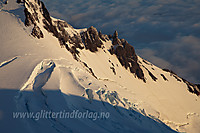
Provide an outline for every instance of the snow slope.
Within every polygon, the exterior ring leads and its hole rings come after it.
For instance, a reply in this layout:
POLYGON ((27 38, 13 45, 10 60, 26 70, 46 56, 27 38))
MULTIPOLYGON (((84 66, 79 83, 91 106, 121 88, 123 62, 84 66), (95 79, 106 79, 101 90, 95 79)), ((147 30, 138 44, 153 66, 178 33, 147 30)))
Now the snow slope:
MULTIPOLYGON (((138 56, 138 63, 144 73, 146 83, 121 65, 116 55, 111 55, 109 51, 112 45, 112 40, 103 41, 102 47, 95 52, 86 49, 84 44, 80 44, 84 49, 78 49, 79 53, 76 60, 74 58, 74 53, 70 51, 75 43, 68 41, 69 50, 60 45, 60 40, 56 37, 55 32, 49 31, 44 28, 44 10, 38 0, 25 0, 28 4, 32 3, 36 9, 29 7, 23 3, 18 3, 14 0, 9 0, 7 5, 1 0, 0 23, 0 46, 0 109, 0 132, 50 132, 54 133, 61 132, 122 132, 126 133, 133 132, 176 132, 174 131, 198 133, 200 130, 199 126, 200 120, 200 100, 198 96, 189 92, 187 84, 179 77, 169 72, 164 71, 138 56), (89 119, 63 119, 55 118, 35 120, 36 119, 16 119, 12 118, 12 112, 20 111, 25 112, 37 112, 42 110, 58 112, 64 110, 70 112, 74 110, 95 112, 109 112, 111 116, 107 119, 99 119, 95 120, 89 119), (38 39, 32 35, 34 27, 33 23, 29 26, 25 26, 24 8, 26 7, 32 14, 36 10, 39 20, 36 24, 45 37, 38 39), (156 81, 153 80, 151 74, 156 77, 156 81)), ((75 29, 69 25, 64 29, 72 39, 75 36, 82 36, 80 35, 88 29, 75 29)), ((51 17, 52 21, 52 25, 56 25, 56 21, 63 21, 51 17)))

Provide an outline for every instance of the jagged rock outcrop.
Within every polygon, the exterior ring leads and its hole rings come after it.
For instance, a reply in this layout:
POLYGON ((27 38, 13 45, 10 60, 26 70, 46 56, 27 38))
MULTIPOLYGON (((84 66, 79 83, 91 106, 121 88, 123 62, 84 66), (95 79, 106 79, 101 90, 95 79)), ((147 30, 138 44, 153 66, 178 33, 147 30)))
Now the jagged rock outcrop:
MULTIPOLYGON (((40 22, 38 17, 38 13, 37 10, 39 10, 39 7, 31 2, 24 0, 26 1, 18 0, 17 3, 23 3, 24 1, 25 10, 24 8, 25 18, 25 26, 29 26, 34 25, 34 27, 33 27, 31 35, 33 35, 33 36, 38 38, 39 39, 44 37, 43 33, 42 32, 38 26, 37 27, 37 23, 39 23, 40 22), (28 9, 29 7, 29 11, 28 9)), ((41 3, 43 3, 39 1, 39 0, 36 2, 41 3)))
POLYGON ((85 48, 91 50, 89 51, 94 52, 99 51, 96 49, 98 48, 96 47, 101 48, 102 43, 103 44, 101 40, 100 39, 99 34, 97 30, 97 29, 92 26, 91 27, 87 29, 87 31, 82 33, 81 36, 85 45, 85 48))
POLYGON ((122 43, 118 37, 118 33, 119 32, 115 31, 113 36, 112 39, 112 44, 115 45, 122 45, 122 43))
POLYGON ((65 46, 69 51, 70 47, 66 44, 68 43, 73 45, 74 46, 72 51, 74 51, 75 48, 76 50, 77 51, 76 47, 77 48, 82 49, 85 47, 82 46, 83 42, 82 44, 82 39, 80 35, 81 34, 76 33, 78 34, 73 34, 73 37, 72 35, 70 36, 68 32, 64 29, 66 28, 70 28, 73 29, 73 27, 66 22, 64 21, 59 20, 57 21, 52 22, 54 23, 56 28, 58 32, 58 36, 57 37, 59 41, 61 46, 65 46))
POLYGON ((44 18, 43 20, 42 20, 44 24, 44 28, 49 32, 53 33, 54 36, 58 38, 59 38, 59 34, 55 25, 53 25, 53 22, 48 11, 45 6, 43 2, 39 2, 41 3, 41 12, 44 18))
POLYGON ((32 34, 33 36, 38 38, 39 39, 44 37, 43 33, 42 32, 39 27, 35 25, 33 29, 32 30, 31 36, 32 34))
POLYGON ((148 68, 143 65, 141 66, 143 67, 147 70, 149 75, 152 79, 152 80, 156 82, 157 80, 157 78, 151 71, 150 72, 148 68))
POLYGON ((162 78, 166 81, 168 81, 168 79, 162 74, 161 73, 162 78))
POLYGON ((35 20, 31 14, 28 10, 27 8, 24 9, 25 17, 25 26, 30 26, 32 24, 36 24, 35 21, 35 20))
POLYGON ((44 34, 42 37, 42 33, 43 34, 38 25, 39 22, 40 24, 39 14, 40 12, 43 17, 42 22, 44 24, 44 28, 49 32, 54 33, 52 34, 60 40, 61 36, 58 32, 56 26, 54 25, 49 13, 45 6, 43 2, 39 0, 35 0, 36 4, 28 0, 23 0, 25 1, 18 1, 18 3, 20 3, 24 2, 25 10, 24 8, 25 18, 25 25, 28 26, 34 25, 34 27, 32 31, 32 35, 38 38, 38 36, 36 36, 33 32, 38 31, 40 30, 41 36, 40 35, 39 39, 44 37, 44 34))
POLYGON ((199 97, 200 93, 200 84, 194 84, 197 86, 198 90, 197 96, 198 95, 199 97))
POLYGON ((110 40, 108 36, 109 35, 102 34, 100 30, 99 32, 99 36, 101 40, 105 41, 105 42, 110 40))
POLYGON ((138 78, 144 80, 142 81, 146 82, 144 76, 144 74, 137 61, 138 61, 138 59, 133 46, 130 45, 125 39, 121 39, 121 41, 118 37, 118 33, 119 32, 115 31, 113 36, 112 37, 112 42, 113 46, 111 47, 110 52, 111 54, 115 54, 117 57, 122 66, 123 66, 127 69, 129 68, 131 73, 134 73, 138 78))
POLYGON ((183 82, 186 83, 187 86, 189 91, 192 93, 196 94, 198 97, 200 94, 200 86, 192 83, 182 78, 183 82))

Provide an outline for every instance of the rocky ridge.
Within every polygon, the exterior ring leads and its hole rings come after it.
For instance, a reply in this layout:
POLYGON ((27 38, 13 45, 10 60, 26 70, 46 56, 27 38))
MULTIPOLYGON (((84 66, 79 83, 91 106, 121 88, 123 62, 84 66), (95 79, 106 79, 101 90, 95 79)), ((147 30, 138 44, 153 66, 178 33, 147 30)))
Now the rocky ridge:
MULTIPOLYGON (((150 71, 139 63, 137 55, 136 55, 134 47, 128 43, 125 39, 119 39, 117 30, 113 35, 109 35, 103 34, 99 31, 99 33, 96 28, 92 26, 85 30, 79 31, 75 30, 71 25, 64 21, 52 18, 49 13, 43 2, 39 0, 17 0, 17 3, 24 5, 25 9, 24 8, 25 18, 25 26, 33 26, 31 35, 39 39, 43 38, 45 37, 41 28, 42 24, 44 29, 45 29, 58 39, 60 46, 67 49, 74 57, 78 62, 85 63, 79 59, 79 54, 80 50, 85 49, 95 53, 100 48, 104 48, 104 42, 112 41, 112 46, 108 49, 111 54, 116 56, 123 67, 128 70, 136 77, 146 82, 145 76, 142 67, 147 70, 153 81, 157 82, 157 77, 153 75, 150 71)), ((186 83, 189 91, 196 94, 196 95, 200 95, 200 89, 199 85, 193 84, 184 79, 180 78, 169 70, 163 70, 169 72, 170 72, 173 77, 177 79, 177 81, 186 83)), ((94 75, 92 68, 87 67, 93 75, 94 75)), ((165 81, 168 81, 164 75, 161 75, 165 81)), ((114 74, 116 72, 113 70, 114 74)))

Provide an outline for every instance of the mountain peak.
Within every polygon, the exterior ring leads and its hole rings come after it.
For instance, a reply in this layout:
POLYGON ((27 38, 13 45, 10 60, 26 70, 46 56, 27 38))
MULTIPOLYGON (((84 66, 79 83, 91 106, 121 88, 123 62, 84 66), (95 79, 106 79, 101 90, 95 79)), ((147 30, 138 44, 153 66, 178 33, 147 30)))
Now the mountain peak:
MULTIPOLYGON (((156 82, 157 78, 154 74, 138 61, 138 57, 136 54, 134 47, 128 43, 129 42, 124 39, 119 39, 118 37, 118 33, 116 30, 113 35, 109 37, 109 35, 103 34, 99 31, 98 33, 97 29, 93 26, 92 26, 80 32, 75 29, 70 25, 66 22, 62 20, 52 19, 52 18, 49 13, 43 2, 39 0, 24 0, 26 1, 21 1, 23 2, 25 6, 25 10, 24 10, 26 18, 25 19, 25 25, 27 26, 34 25, 31 35, 39 39, 45 37, 41 29, 44 27, 47 31, 51 33, 57 38, 60 43, 60 47, 64 47, 68 50, 68 52, 69 50, 76 60, 80 60, 79 55, 80 51, 83 49, 89 50, 91 52, 98 52, 98 49, 104 48, 107 46, 104 46, 107 41, 112 41, 112 45, 111 46, 108 50, 113 56, 114 53, 118 59, 120 63, 124 68, 128 70, 134 75, 138 78, 144 80, 142 81, 146 82, 145 74, 144 73, 142 67, 147 71, 152 80, 156 82), (43 26, 42 28, 41 26, 41 22, 43 26)), ((199 89, 190 89, 190 85, 187 84, 188 82, 189 81, 185 82, 187 85, 190 92, 194 93, 198 95, 199 95, 199 89)), ((193 85, 192 88, 199 88, 195 85, 193 85)))

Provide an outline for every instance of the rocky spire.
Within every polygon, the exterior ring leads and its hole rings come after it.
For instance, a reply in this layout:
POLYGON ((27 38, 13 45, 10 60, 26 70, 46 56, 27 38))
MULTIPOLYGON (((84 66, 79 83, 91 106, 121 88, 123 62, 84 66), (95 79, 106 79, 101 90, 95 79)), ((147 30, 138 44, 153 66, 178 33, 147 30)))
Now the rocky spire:
POLYGON ((99 31, 99 35, 100 39, 101 39, 106 42, 107 41, 109 41, 109 37, 106 35, 101 33, 101 31, 99 31))
POLYGON ((118 32, 116 30, 113 35, 113 39, 112 44, 115 45, 122 45, 122 43, 118 37, 118 32))
POLYGON ((112 39, 112 44, 115 46, 111 47, 110 52, 111 54, 115 54, 117 57, 122 66, 123 66, 127 69, 129 68, 131 73, 134 73, 138 78, 144 80, 142 81, 146 82, 144 78, 144 74, 138 63, 138 59, 133 46, 130 45, 125 39, 121 39, 121 41, 118 37, 118 33, 119 32, 115 31, 112 37, 113 41, 112 39))
POLYGON ((116 29, 113 36, 114 38, 118 38, 118 33, 116 29))

